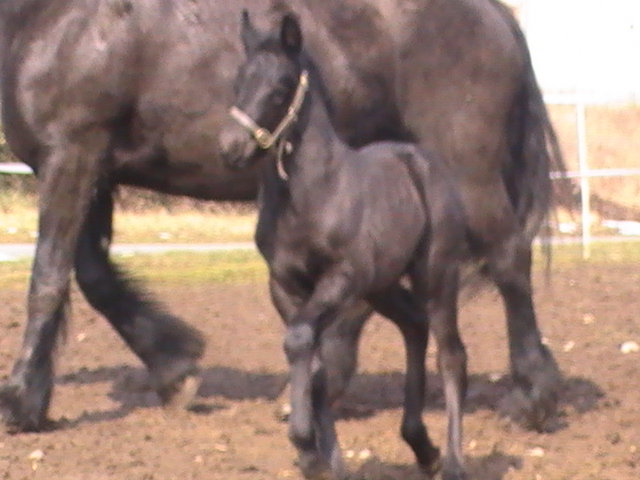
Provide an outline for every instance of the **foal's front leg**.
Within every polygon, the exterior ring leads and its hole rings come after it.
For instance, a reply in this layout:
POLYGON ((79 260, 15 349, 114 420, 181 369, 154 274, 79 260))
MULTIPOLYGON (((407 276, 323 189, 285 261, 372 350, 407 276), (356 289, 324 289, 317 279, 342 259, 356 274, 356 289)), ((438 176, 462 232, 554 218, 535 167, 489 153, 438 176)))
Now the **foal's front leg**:
POLYGON ((447 448, 443 463, 443 469, 442 476, 443 480, 466 480, 462 445, 463 425, 463 405, 467 388, 467 358, 466 351, 459 334, 457 319, 458 274, 457 268, 442 268, 442 263, 430 269, 429 292, 427 296, 427 303, 430 321, 431 329, 438 346, 438 367, 443 380, 447 415, 448 419, 447 438, 447 448))
MULTIPOLYGON (((345 478, 345 471, 335 432, 335 427, 327 394, 326 375, 321 357, 320 338, 323 329, 333 322, 333 317, 338 308, 352 300, 349 277, 341 272, 325 276, 319 281, 310 297, 290 319, 284 318, 287 325, 284 348, 290 366, 291 400, 291 413, 289 419, 289 437, 298 451, 300 467, 306 479, 338 479, 345 478)), ((279 282, 273 279, 271 289, 274 301, 279 311, 286 314, 287 292, 292 290, 289 282, 279 282)))

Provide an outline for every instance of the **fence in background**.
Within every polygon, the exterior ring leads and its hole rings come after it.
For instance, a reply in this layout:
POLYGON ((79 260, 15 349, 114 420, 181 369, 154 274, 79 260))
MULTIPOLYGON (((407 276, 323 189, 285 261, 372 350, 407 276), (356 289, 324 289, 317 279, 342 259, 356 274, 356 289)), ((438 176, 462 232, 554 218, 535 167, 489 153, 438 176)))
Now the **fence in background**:
MULTIPOLYGON (((640 176, 640 168, 622 168, 590 169, 587 143, 586 114, 586 106, 591 103, 584 96, 576 95, 557 94, 553 95, 545 95, 545 101, 547 105, 566 105, 575 107, 576 123, 576 135, 578 163, 579 171, 570 171, 563 175, 559 172, 551 172, 551 179, 568 178, 575 178, 579 180, 581 215, 581 238, 583 259, 589 259, 591 252, 592 229, 591 208, 591 191, 589 178, 640 176)), ((638 160, 635 164, 640 165, 640 153, 638 160)))
MULTIPOLYGON (((591 189, 589 179, 594 178, 636 176, 640 176, 640 168, 624 169, 620 168, 594 169, 589 168, 584 103, 575 104, 576 112, 576 133, 578 148, 579 171, 568 171, 564 176, 561 172, 551 172, 551 179, 574 178, 579 180, 580 199, 581 209, 581 240, 583 259, 589 259, 591 253, 592 235, 591 204, 590 206, 591 189)), ((13 162, 9 163, 0 163, 0 174, 9 174, 28 175, 33 173, 32 169, 23 163, 13 162)), ((637 164, 640 165, 640 158, 637 164)))
POLYGON ((33 170, 25 164, 18 162, 8 162, 6 163, 0 163, 0 174, 32 174, 33 170))

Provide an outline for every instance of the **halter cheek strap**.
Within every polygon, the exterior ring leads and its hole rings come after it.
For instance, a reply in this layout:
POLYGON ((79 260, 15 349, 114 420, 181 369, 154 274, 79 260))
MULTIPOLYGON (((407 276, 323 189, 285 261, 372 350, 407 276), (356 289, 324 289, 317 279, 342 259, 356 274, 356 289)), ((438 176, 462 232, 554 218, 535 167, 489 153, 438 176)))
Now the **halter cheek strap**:
POLYGON ((235 106, 231 107, 229 112, 232 117, 246 129, 250 132, 253 138, 260 148, 267 150, 271 148, 276 143, 291 124, 295 121, 304 101, 309 86, 308 79, 308 72, 305 70, 301 72, 298 85, 292 101, 284 117, 272 133, 267 129, 259 126, 252 118, 239 108, 235 106))

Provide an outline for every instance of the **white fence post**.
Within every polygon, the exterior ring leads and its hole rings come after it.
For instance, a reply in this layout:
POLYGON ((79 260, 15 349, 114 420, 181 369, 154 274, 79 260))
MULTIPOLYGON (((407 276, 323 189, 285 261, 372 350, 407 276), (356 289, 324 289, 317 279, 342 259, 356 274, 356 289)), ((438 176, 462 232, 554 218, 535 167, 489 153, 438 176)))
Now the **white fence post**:
POLYGON ((590 194, 588 155, 584 98, 580 95, 576 103, 576 128, 578 148, 578 157, 580 176, 581 217, 582 219, 582 253, 583 259, 588 260, 591 254, 591 229, 590 194))

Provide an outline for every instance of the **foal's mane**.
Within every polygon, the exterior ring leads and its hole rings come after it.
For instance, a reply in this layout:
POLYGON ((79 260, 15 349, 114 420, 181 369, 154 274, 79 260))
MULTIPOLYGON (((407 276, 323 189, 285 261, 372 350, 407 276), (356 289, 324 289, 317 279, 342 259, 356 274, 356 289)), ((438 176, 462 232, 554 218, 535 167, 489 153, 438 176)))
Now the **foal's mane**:
POLYGON ((310 84, 311 88, 319 95, 321 101, 328 111, 331 117, 333 117, 334 109, 334 105, 320 71, 312 57, 308 53, 304 46, 301 55, 301 66, 309 72, 310 84))

